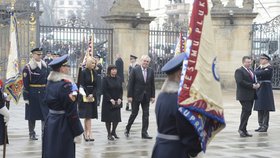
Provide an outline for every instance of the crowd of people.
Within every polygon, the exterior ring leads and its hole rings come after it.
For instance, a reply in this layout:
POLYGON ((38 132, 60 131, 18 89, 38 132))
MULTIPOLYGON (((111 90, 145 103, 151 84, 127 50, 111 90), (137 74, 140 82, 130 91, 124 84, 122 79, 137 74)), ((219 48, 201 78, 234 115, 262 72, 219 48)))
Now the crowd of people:
MULTIPOLYGON (((149 121, 149 111, 150 103, 155 103, 155 83, 154 70, 148 66, 152 59, 147 55, 141 56, 139 64, 136 61, 137 57, 133 55, 130 56, 130 61, 127 85, 125 85, 124 68, 124 64, 120 54, 117 54, 115 63, 107 67, 106 76, 102 78, 101 71, 103 66, 98 63, 99 56, 92 57, 88 57, 84 66, 79 73, 77 82, 71 77, 70 72, 69 56, 67 55, 53 57, 47 54, 43 61, 41 48, 36 48, 31 51, 32 57, 30 61, 23 69, 23 97, 25 104, 25 118, 28 122, 29 134, 30 141, 34 141, 38 140, 37 136, 34 130, 35 126, 37 120, 41 121, 42 137, 42 158, 48 158, 75 157, 75 143, 81 143, 82 139, 87 142, 95 141, 91 119, 98 119, 98 106, 101 105, 101 121, 105 123, 108 141, 113 141, 120 138, 117 133, 118 124, 122 121, 121 110, 124 104, 123 92, 123 88, 127 88, 127 105, 126 109, 131 111, 124 133, 126 137, 130 137, 130 131, 139 111, 140 105, 143 113, 141 135, 142 139, 153 139, 148 133, 149 121), (84 124, 82 124, 80 119, 84 119, 84 124)), ((155 111, 158 129, 158 133, 152 156, 153 158, 186 157, 193 157, 203 150, 199 142, 199 137, 193 126, 178 111, 177 95, 182 69, 182 65, 184 58, 184 53, 172 57, 160 70, 168 75, 157 98, 155 111)), ((259 127, 254 131, 259 132, 267 132, 269 125, 269 111, 275 111, 271 83, 272 69, 269 63, 270 57, 264 54, 260 57, 260 65, 255 71, 250 68, 252 59, 248 56, 244 56, 242 60, 243 65, 235 71, 235 78, 237 85, 237 98, 240 102, 242 109, 240 120, 240 125, 238 131, 241 137, 251 137, 246 127, 254 105, 254 110, 258 111, 258 119, 259 127)), ((0 99, 0 124, 1 128, 6 126, 9 120, 9 112, 5 105, 9 101, 6 96, 1 90, 0 99)), ((3 140, 5 133, 1 130, 0 135, 0 144, 8 143, 7 139, 3 140)))

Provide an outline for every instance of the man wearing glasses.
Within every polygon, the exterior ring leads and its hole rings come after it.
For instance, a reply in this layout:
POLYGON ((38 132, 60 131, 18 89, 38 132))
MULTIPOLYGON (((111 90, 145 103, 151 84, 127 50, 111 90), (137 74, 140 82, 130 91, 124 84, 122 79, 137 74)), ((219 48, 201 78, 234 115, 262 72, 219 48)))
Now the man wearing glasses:
POLYGON ((41 120, 41 126, 43 130, 44 122, 49 110, 47 106, 45 105, 43 101, 45 96, 45 90, 47 81, 48 71, 46 63, 42 60, 42 49, 40 48, 35 48, 31 51, 32 55, 31 53, 32 58, 30 60, 28 64, 26 64, 23 70, 23 81, 24 87, 23 92, 23 96, 25 103, 26 108, 25 109, 25 119, 28 120, 29 134, 30 141, 31 140, 38 140, 38 139, 34 130, 35 128, 35 124, 36 120, 41 120))

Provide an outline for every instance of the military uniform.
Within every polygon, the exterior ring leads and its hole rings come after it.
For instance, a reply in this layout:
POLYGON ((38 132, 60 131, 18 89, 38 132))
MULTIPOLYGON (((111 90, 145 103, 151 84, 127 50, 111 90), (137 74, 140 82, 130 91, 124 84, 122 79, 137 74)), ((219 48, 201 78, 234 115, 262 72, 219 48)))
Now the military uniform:
MULTIPOLYGON (((257 92, 258 99, 255 101, 254 110, 258 111, 258 122, 260 127, 256 131, 262 132, 266 132, 268 128, 269 124, 269 111, 275 111, 275 107, 273 93, 272 88, 271 81, 273 74, 273 69, 271 65, 269 64, 268 64, 264 66, 259 66, 255 71, 256 76, 257 80, 260 84, 260 86, 257 92)), ((269 59, 271 58, 266 58, 269 59)))
MULTIPOLYGON (((48 78, 48 82, 46 90, 46 96, 45 100, 50 110, 45 123, 43 139, 43 145, 42 158, 60 158, 64 157, 67 158, 75 158, 75 145, 74 141, 76 137, 81 135, 84 131, 78 115, 77 106, 76 101, 71 98, 70 95, 75 95, 74 93, 77 89, 74 83, 72 78, 68 75, 57 71, 52 71, 48 78)), ((66 60, 67 60, 67 54, 63 56, 58 58, 49 64, 53 68, 66 60)))
MULTIPOLYGON (((25 111, 25 119, 29 121, 29 131, 30 139, 35 139, 36 141, 34 127, 35 129, 35 120, 39 120, 43 121, 45 120, 48 113, 48 108, 45 104, 44 102, 46 83, 47 83, 48 69, 46 63, 42 60, 39 62, 37 62, 33 59, 31 59, 29 63, 24 67, 23 72, 23 86, 24 84, 23 93, 23 97, 26 102, 25 111)), ((39 51, 41 50, 37 48, 32 50, 39 51)), ((42 128, 43 130, 43 125, 44 123, 42 121, 42 128)))
MULTIPOLYGON (((200 144, 199 138, 193 126, 184 117, 178 110, 178 95, 179 83, 171 80, 167 79, 164 83, 162 87, 161 92, 158 96, 155 109, 158 132, 155 145, 152 154, 152 158, 172 158, 170 157, 179 158, 189 158, 191 154, 191 156, 195 156, 202 150, 200 144)), ((170 60, 162 69, 162 71, 168 74, 176 71, 180 69, 184 59, 184 55, 183 53, 170 60)))

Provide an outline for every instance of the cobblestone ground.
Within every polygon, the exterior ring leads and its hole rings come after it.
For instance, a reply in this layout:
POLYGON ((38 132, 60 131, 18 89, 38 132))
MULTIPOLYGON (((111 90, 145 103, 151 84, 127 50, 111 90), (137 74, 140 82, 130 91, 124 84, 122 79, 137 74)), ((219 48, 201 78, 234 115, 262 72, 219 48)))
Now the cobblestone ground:
MULTIPOLYGON (((257 122, 257 113, 253 112, 249 120, 248 131, 253 134, 253 137, 244 138, 240 138, 237 132, 241 108, 239 103, 235 99, 235 92, 232 90, 223 91, 223 96, 225 112, 225 117, 227 125, 225 129, 217 135, 209 145, 205 154, 201 154, 197 157, 214 158, 278 158, 280 154, 280 114, 279 110, 280 106, 278 104, 280 100, 280 91, 274 91, 275 102, 278 111, 271 113, 270 126, 267 133, 257 133, 253 131, 258 127, 257 122)), ((108 141, 105 126, 100 120, 92 120, 93 126, 92 128, 95 140, 93 143, 89 143, 83 142, 77 145, 76 158, 146 158, 151 156, 156 134, 156 127, 154 111, 154 105, 151 105, 150 112, 150 121, 149 134, 155 137, 151 140, 145 140, 141 139, 141 110, 131 129, 131 136, 126 139, 123 133, 130 113, 122 108, 122 121, 117 129, 117 133, 120 137, 120 140, 108 141)), ((11 109, 10 111, 11 117, 8 129, 10 143, 7 147, 7 158, 37 158, 41 157, 41 139, 37 141, 29 141, 28 134, 27 121, 24 120, 24 108, 22 100, 18 105, 11 105, 11 109)), ((39 139, 41 135, 40 128, 41 124, 38 120, 36 127, 36 131, 39 137, 39 139)), ((2 146, 0 146, 0 157, 2 157, 2 146)), ((98 108, 100 118, 101 107, 98 108)))

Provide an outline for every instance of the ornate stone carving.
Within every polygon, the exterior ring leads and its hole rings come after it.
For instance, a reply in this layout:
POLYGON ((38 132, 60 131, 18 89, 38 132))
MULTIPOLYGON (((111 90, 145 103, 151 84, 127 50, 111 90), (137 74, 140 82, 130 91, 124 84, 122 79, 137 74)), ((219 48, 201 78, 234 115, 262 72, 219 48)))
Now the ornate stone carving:
POLYGON ((236 7, 236 0, 229 0, 226 6, 229 7, 236 7))
POLYGON ((142 8, 140 2, 137 0, 118 0, 114 1, 112 8, 110 10, 110 14, 114 14, 127 13, 144 13, 144 8, 142 8))
POLYGON ((223 5, 221 1, 222 0, 211 0, 212 4, 213 4, 213 8, 219 8, 223 7, 223 5))
POLYGON ((243 8, 245 9, 249 9, 253 10, 254 6, 254 0, 243 0, 243 8))

